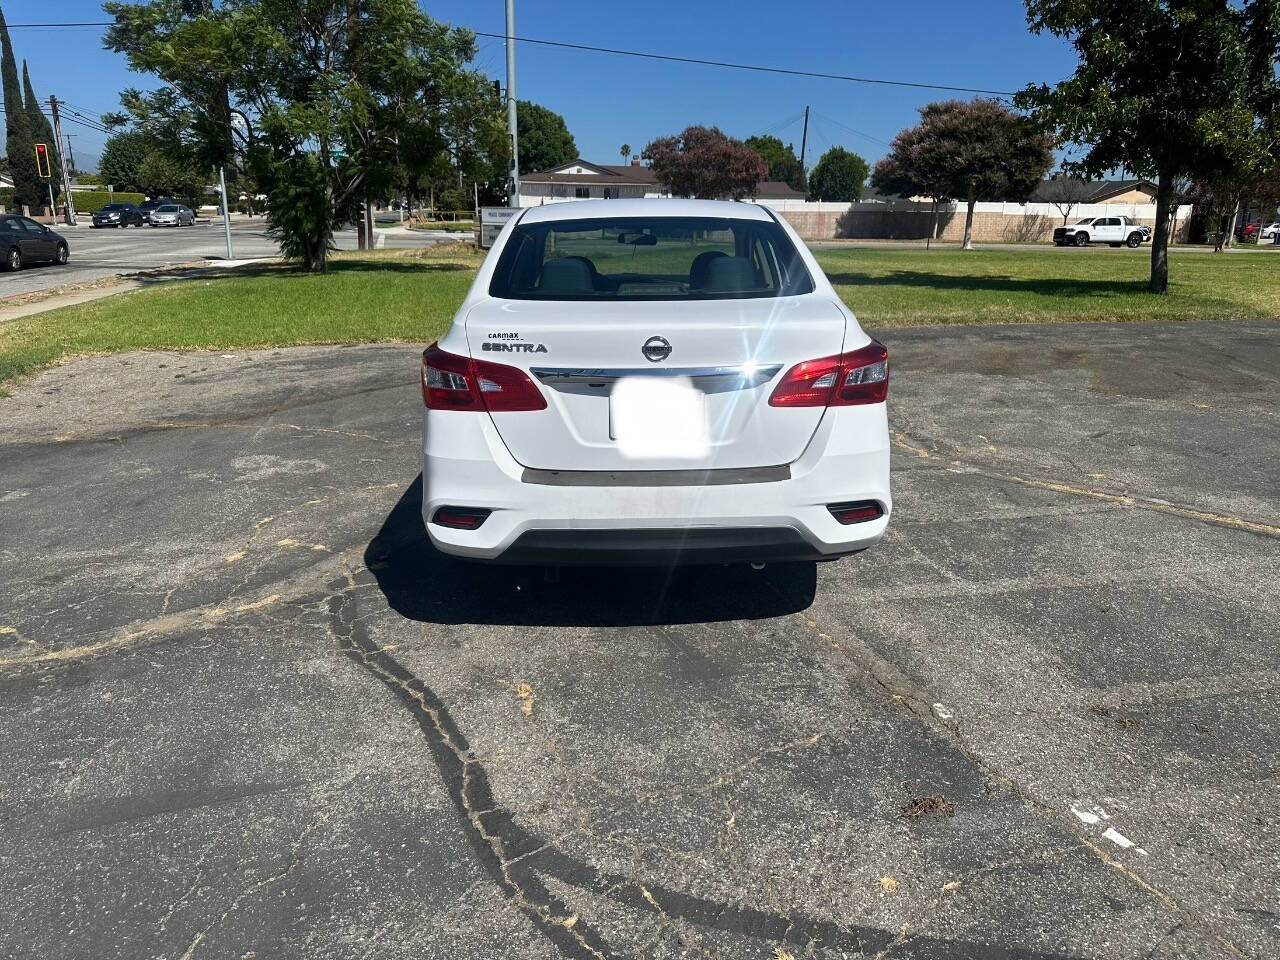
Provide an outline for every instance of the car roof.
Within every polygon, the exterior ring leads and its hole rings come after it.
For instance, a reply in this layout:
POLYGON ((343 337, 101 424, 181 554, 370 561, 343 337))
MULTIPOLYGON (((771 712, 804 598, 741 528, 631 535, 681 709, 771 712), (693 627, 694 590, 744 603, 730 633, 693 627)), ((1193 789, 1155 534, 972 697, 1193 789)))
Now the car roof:
POLYGON ((559 201, 527 209, 518 222, 526 224, 584 219, 627 217, 705 217, 766 221, 771 218, 762 206, 754 204, 729 201, 676 199, 637 198, 633 199, 609 199, 570 201, 559 201))

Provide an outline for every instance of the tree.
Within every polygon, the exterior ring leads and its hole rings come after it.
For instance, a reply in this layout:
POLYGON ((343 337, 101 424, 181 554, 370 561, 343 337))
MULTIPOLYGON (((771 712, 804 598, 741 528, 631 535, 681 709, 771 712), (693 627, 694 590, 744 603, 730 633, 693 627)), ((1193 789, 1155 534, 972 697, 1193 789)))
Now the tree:
POLYGON ((729 197, 739 199, 752 193, 760 181, 767 177, 767 166, 760 156, 740 141, 730 138, 716 127, 690 126, 678 135, 655 139, 644 148, 643 155, 650 163, 657 179, 675 195, 706 199, 729 197))
POLYGON ((1121 166, 1157 181, 1156 218, 1152 242, 1149 290, 1160 295, 1167 292, 1170 210, 1176 178, 1248 180, 1246 172, 1274 147, 1273 121, 1280 98, 1275 66, 1280 43, 1280 5, 1274 0, 1025 0, 1030 28, 1071 41, 1080 59, 1074 74, 1053 87, 1030 85, 1015 100, 1056 131, 1060 141, 1088 145, 1084 156, 1072 165, 1085 175, 1096 176, 1121 166))
POLYGON ((1073 209, 1086 201, 1093 191, 1093 185, 1087 180, 1071 175, 1068 171, 1064 170, 1049 181, 1042 192, 1045 200, 1056 208, 1063 218, 1063 225, 1067 224, 1073 209))
POLYGON ((806 178, 805 171, 791 144, 784 145, 778 137, 769 135, 756 135, 748 138, 744 143, 762 158, 767 165, 767 179, 786 183, 802 193, 806 190, 806 178))
POLYGON ((14 183, 13 202, 17 205, 37 206, 43 202, 40 180, 37 175, 34 151, 34 140, 31 135, 29 119, 26 111, 7 25, 0 10, 0 76, 3 86, 3 98, 6 134, 5 142, 10 174, 14 183))
POLYGON ((869 170, 866 160, 859 155, 838 146, 833 146, 821 156, 809 179, 809 191, 811 199, 835 202, 853 202, 861 198, 869 170))
POLYGON ((628 163, 631 155, 631 145, 628 143, 623 143, 620 149, 620 153, 624 164, 628 163))
POLYGON ((972 221, 977 201, 1008 200, 1023 201, 1034 191, 1052 164, 1051 140, 1030 119, 1015 114, 996 101, 978 98, 971 101, 950 100, 931 103, 920 109, 921 123, 898 133, 891 145, 890 153, 877 164, 871 181, 884 192, 902 196, 925 195, 938 200, 964 199, 967 207, 963 249, 972 249, 972 221))
POLYGON ((545 170, 572 161, 578 157, 577 146, 562 116, 543 106, 527 101, 517 101, 517 131, 519 154, 519 170, 521 174, 545 170))
POLYGON ((24 92, 25 110, 28 120, 28 129, 34 143, 43 143, 47 145, 51 176, 55 193, 60 191, 62 172, 58 159, 60 152, 51 123, 41 109, 30 80, 27 64, 24 59, 22 73, 24 92))
POLYGON ((138 170, 138 180, 140 191, 151 197, 174 197, 182 199, 194 206, 201 195, 206 181, 203 171, 190 165, 184 157, 176 157, 162 149, 151 149, 146 154, 138 170))
POLYGON ((103 7, 116 20, 106 36, 107 47, 125 54, 132 69, 158 76, 168 87, 133 99, 132 114, 149 113, 167 122, 190 118, 186 142, 209 167, 225 164, 253 175, 268 199, 268 223, 287 255, 299 259, 306 270, 325 271, 334 232, 341 224, 358 218, 367 225, 370 202, 407 186, 449 145, 445 134, 488 136, 494 126, 497 100, 487 79, 466 67, 475 55, 475 35, 431 20, 413 0, 290 0, 157 0, 136 4, 112 0, 103 7))
POLYGON ((131 130, 113 134, 107 140, 99 160, 99 172, 105 183, 123 191, 140 191, 142 187, 141 167, 153 145, 151 139, 141 132, 131 130))

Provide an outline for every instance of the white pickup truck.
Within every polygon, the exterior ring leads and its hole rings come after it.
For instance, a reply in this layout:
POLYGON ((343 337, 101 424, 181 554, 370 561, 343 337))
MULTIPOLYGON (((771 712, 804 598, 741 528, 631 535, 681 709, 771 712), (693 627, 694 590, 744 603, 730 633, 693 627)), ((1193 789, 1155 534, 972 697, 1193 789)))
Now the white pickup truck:
POLYGON ((1150 238, 1150 228, 1138 224, 1128 216, 1086 218, 1073 225, 1056 228, 1053 233, 1053 243, 1060 246, 1072 245, 1077 246, 1086 246, 1092 242, 1106 243, 1116 248, 1123 244, 1133 248, 1139 247, 1143 241, 1150 238))

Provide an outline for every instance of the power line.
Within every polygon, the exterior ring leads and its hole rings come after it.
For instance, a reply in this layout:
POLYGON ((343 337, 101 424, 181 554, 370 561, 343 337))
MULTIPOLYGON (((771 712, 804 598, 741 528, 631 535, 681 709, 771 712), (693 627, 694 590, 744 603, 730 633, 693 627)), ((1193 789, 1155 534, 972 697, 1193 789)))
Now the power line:
MULTIPOLYGON (((876 85, 1009 97, 1015 96, 1013 92, 963 86, 837 74, 762 65, 662 54, 518 36, 513 38, 517 42, 567 49, 654 60, 743 70, 781 75, 876 85)), ((86 22, 9 24, 9 29, 42 29, 108 27, 116 25, 112 21, 86 22)), ((477 36, 505 40, 505 34, 471 30, 477 36)))
MULTIPOLYGON (((967 87, 824 73, 785 68, 634 51, 525 37, 514 37, 517 42, 656 60, 745 70, 775 74, 860 83, 1003 96, 1014 96, 1012 92, 967 87)), ((472 30, 477 36, 482 36, 505 39, 505 35, 472 30)))
POLYGON ((888 147, 890 144, 874 136, 853 128, 826 114, 821 114, 822 119, 827 122, 831 123, 855 135, 871 141, 877 144, 888 147))
POLYGON ((797 123, 804 115, 803 109, 798 112, 778 123, 776 123, 762 131, 761 135, 767 136, 778 134, 797 123))
POLYGON ((66 28, 87 28, 92 27, 97 28, 115 26, 114 21, 105 21, 103 22, 61 22, 39 23, 11 23, 6 25, 10 29, 43 29, 66 28))

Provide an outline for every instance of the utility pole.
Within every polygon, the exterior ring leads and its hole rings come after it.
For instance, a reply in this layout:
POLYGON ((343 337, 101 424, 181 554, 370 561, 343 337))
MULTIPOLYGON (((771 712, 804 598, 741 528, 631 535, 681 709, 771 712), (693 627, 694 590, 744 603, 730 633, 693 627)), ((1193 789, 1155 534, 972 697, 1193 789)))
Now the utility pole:
POLYGON ((802 167, 807 176, 807 170, 805 170, 805 159, 807 143, 807 131, 809 120, 810 106, 806 105, 804 116, 804 122, 802 134, 802 146, 800 156, 800 160, 802 167))
POLYGON ((509 207, 518 207, 520 203, 520 191, 517 126, 516 79, 515 42, 514 11, 514 0, 506 0, 506 59, 508 124, 511 147, 511 190, 509 200, 509 207))
POLYGON ((219 174, 223 208, 224 228, 227 260, 234 259, 232 240, 229 221, 229 203, 225 179, 225 167, 219 166, 219 174))
POLYGON ((74 169, 75 167, 73 146, 71 142, 75 135, 71 134, 65 134, 64 137, 66 142, 66 146, 69 157, 71 168, 74 169))
POLYGON ((62 187, 66 203, 66 223, 72 226, 76 225, 76 218, 70 184, 70 179, 65 154, 62 148, 62 137, 58 102, 55 96, 50 95, 49 101, 51 112, 55 143, 54 145, 58 151, 62 177, 62 187))

